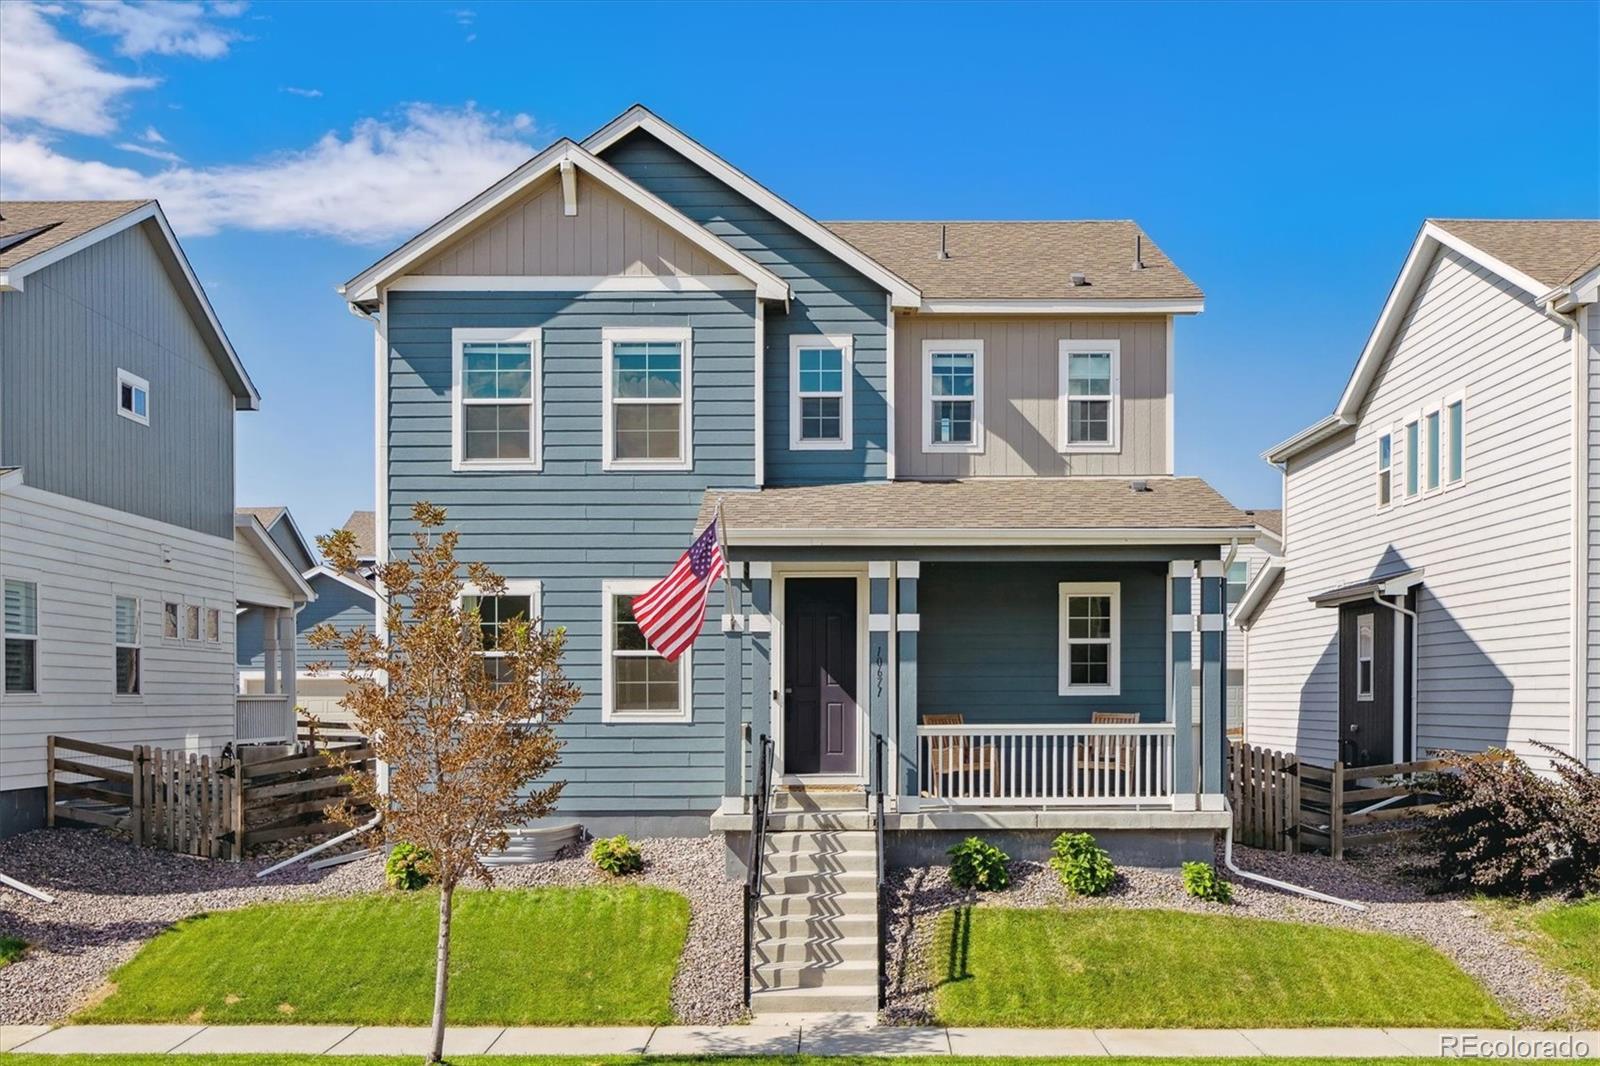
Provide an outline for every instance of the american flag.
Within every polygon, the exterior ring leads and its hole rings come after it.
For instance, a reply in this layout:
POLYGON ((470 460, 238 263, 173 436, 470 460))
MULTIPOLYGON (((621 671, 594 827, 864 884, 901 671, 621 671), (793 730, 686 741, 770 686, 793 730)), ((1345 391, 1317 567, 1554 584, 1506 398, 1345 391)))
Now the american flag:
POLYGON ((633 600, 632 611, 643 635, 653 649, 669 661, 675 661, 694 641, 701 631, 710 586, 725 572, 725 562, 717 532, 719 518, 715 518, 680 558, 666 577, 633 600))

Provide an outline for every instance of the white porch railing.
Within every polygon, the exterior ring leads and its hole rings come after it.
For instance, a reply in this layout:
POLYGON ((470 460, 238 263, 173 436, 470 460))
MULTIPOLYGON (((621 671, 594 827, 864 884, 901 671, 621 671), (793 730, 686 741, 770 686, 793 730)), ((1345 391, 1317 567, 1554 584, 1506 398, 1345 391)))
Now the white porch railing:
POLYGON ((1169 804, 1172 793, 1174 728, 1171 724, 1079 725, 919 725, 919 791, 923 797, 947 803, 980 806, 1157 806, 1169 804))
POLYGON ((242 743, 268 743, 293 741, 295 725, 293 711, 285 694, 238 694, 236 698, 236 740, 242 743))

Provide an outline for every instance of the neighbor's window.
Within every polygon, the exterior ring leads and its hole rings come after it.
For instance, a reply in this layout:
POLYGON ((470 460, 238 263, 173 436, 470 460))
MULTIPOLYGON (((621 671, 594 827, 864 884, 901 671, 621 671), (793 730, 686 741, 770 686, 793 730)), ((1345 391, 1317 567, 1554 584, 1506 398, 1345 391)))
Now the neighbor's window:
POLYGON ((604 601, 602 720, 689 721, 691 714, 688 688, 690 652, 686 651, 676 663, 669 662, 648 645, 632 613, 632 600, 652 586, 651 580, 604 581, 601 588, 604 601))
POLYGON ((1226 577, 1226 604, 1230 609, 1242 599, 1248 584, 1248 562, 1241 560, 1236 560, 1228 566, 1226 577))
POLYGON ((1060 632, 1059 693, 1064 696, 1085 693, 1116 696, 1120 691, 1120 586, 1116 583, 1062 583, 1059 587, 1060 632))
POLYGON ((220 609, 213 607, 207 607, 205 614, 206 640, 210 643, 220 643, 220 609))
POLYGON ((1114 451, 1119 447, 1120 368, 1120 343, 1114 340, 1094 341, 1062 340, 1060 344, 1061 424, 1061 450, 1114 451))
POLYGON ((539 587, 537 582, 507 581, 507 593, 497 596, 462 595, 462 610, 478 610, 486 673, 495 681, 509 680, 509 671, 505 668, 503 652, 497 650, 503 632, 509 624, 519 620, 531 621, 538 617, 539 603, 539 587))
POLYGON ((454 458, 455 469, 538 469, 541 460, 540 431, 541 408, 540 333, 538 329, 473 329, 452 330, 456 394, 454 458))
POLYGON ((1436 489, 1440 486, 1441 463, 1440 458, 1441 442, 1440 438, 1441 422, 1441 413, 1437 409, 1426 412, 1423 420, 1425 428, 1425 456, 1426 488, 1430 491, 1436 489))
POLYGON ((689 357, 692 336, 689 329, 645 329, 631 328, 604 328, 602 334, 605 357, 605 469, 686 469, 690 468, 691 408, 689 357))
POLYGON ((4 583, 3 621, 4 639, 4 691, 11 693, 37 693, 38 608, 37 587, 34 582, 8 579, 4 583))
POLYGON ((185 622, 185 639, 191 641, 199 641, 201 637, 201 607, 197 605, 186 605, 185 622))
POLYGON ((1356 622, 1356 680, 1357 698, 1361 700, 1372 700, 1374 692, 1374 661, 1375 619, 1373 614, 1358 615, 1356 622))
POLYGON ((115 693, 123 695, 136 695, 142 691, 140 634, 139 601, 136 597, 116 596, 115 600, 114 619, 115 661, 115 693))
POLYGON ((1464 477, 1464 398, 1457 396, 1446 400, 1447 444, 1447 470, 1448 482, 1453 484, 1462 481, 1464 477))
POLYGON ((1377 476, 1377 502, 1379 507, 1384 507, 1390 504, 1392 497, 1392 434, 1386 433, 1379 436, 1378 441, 1377 476))
POLYGON ((124 417, 144 425, 149 425, 149 381, 128 371, 119 368, 117 372, 117 393, 118 413, 124 417))
POLYGON ((983 379, 984 349, 982 340, 927 341, 923 344, 925 411, 924 449, 930 451, 980 451, 983 446, 983 379))
POLYGON ((791 398, 790 403, 791 447, 798 449, 847 449, 852 446, 851 391, 853 340, 848 336, 796 336, 791 338, 791 398))
POLYGON ((181 628, 180 619, 182 606, 178 603, 169 601, 163 604, 163 638, 169 640, 179 640, 181 628))
POLYGON ((1414 421, 1406 424, 1405 429, 1406 464, 1406 495, 1411 498, 1418 494, 1420 487, 1419 449, 1420 424, 1414 421))

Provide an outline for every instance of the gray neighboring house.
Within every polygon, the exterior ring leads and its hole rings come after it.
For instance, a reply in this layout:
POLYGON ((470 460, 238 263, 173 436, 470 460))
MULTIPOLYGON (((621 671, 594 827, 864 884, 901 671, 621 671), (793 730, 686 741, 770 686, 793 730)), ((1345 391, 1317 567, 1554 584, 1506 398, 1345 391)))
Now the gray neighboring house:
POLYGON ((1283 556, 1264 566, 1234 613, 1247 635, 1246 737, 1256 744, 1356 766, 1391 763, 1437 749, 1511 748, 1539 767, 1548 763, 1536 740, 1600 768, 1600 406, 1593 401, 1600 384, 1600 220, 1435 220, 1423 225, 1333 414, 1265 454, 1283 473, 1283 556))
POLYGON ((236 701, 233 663, 235 610, 244 603, 293 608, 311 593, 256 519, 236 520, 234 509, 234 416, 259 407, 259 397, 155 201, 0 202, 0 581, 3 585, 4 684, 0 686, 0 836, 39 825, 44 819, 45 737, 55 734, 119 746, 141 743, 212 753, 268 724, 279 733, 288 708, 284 698, 236 701))

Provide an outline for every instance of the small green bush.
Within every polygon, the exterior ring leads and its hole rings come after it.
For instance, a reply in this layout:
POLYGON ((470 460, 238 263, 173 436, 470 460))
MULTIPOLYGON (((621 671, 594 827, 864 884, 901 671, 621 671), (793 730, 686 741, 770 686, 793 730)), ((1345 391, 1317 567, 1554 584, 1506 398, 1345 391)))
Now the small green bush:
POLYGON ((950 848, 948 853, 951 857, 950 878, 958 888, 982 891, 996 891, 1006 889, 1009 884, 1008 862, 1010 857, 997 847, 976 837, 971 837, 950 848))
POLYGON ((642 856, 637 846, 631 843, 625 835, 619 834, 613 837, 596 839, 591 850, 591 859, 597 868, 614 877, 619 877, 638 872, 642 869, 642 856))
POLYGON ((1049 864, 1058 874, 1063 885, 1074 895, 1100 895, 1109 889, 1115 881, 1116 872, 1107 852, 1096 844, 1094 838, 1089 833, 1063 833, 1054 840, 1049 864))
POLYGON ((1225 903, 1232 903, 1232 885, 1220 877, 1212 864, 1196 861, 1189 861, 1182 864, 1182 879, 1186 893, 1191 897, 1212 902, 1225 903))
POLYGON ((409 891, 419 890, 431 882, 435 873, 433 857, 428 850, 411 843, 401 842, 392 849, 385 865, 385 880, 390 887, 398 890, 409 891))

